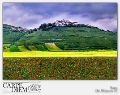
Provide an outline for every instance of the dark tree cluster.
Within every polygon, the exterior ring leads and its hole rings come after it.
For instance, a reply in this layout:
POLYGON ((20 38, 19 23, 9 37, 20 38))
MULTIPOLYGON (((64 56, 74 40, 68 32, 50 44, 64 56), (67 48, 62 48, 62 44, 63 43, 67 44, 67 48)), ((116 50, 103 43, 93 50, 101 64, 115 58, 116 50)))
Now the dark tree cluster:
POLYGON ((29 33, 29 34, 34 32, 33 31, 32 29, 26 31, 29 33))
POLYGON ((50 29, 51 28, 56 26, 55 23, 47 23, 49 24, 43 23, 45 24, 41 24, 39 27, 39 29, 41 29, 45 31, 50 29))
MULTIPOLYGON (((97 27, 92 26, 88 25, 82 24, 77 24, 75 25, 74 23, 70 22, 67 24, 62 25, 65 27, 82 27, 93 28, 100 29, 97 27)), ((44 31, 46 31, 53 27, 56 27, 56 24, 54 23, 50 23, 46 24, 48 23, 44 23, 40 25, 38 29, 40 30, 40 29, 44 31)), ((37 31, 35 28, 34 31, 37 31)))
POLYGON ((34 28, 33 31, 37 31, 37 28, 34 28))

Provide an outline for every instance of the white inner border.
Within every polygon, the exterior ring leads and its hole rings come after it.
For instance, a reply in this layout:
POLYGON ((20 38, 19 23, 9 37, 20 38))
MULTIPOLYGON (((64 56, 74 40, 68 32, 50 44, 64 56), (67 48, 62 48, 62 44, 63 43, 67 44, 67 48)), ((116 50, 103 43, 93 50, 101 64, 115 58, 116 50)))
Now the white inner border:
MULTIPOLYGON (((53 80, 49 81, 45 80, 41 81, 40 80, 42 88, 41 93, 36 93, 34 94, 47 95, 98 95, 96 94, 100 95, 103 95, 103 93, 96 93, 95 90, 96 89, 108 89, 111 87, 109 86, 117 87, 118 89, 118 93, 104 93, 108 95, 110 94, 111 95, 120 95, 120 88, 119 84, 120 86, 119 73, 120 75, 119 70, 119 61, 120 63, 119 54, 119 50, 118 52, 118 80, 90 80, 92 81, 88 80, 80 80, 70 81, 72 80, 64 81, 59 81, 53 80)), ((118 4, 118 32, 119 30, 119 12, 120 14, 119 9, 120 9, 119 5, 120 3, 118 1, 120 0, 96 0, 98 1, 92 0, 85 0, 87 1, 79 0, 80 1, 76 0, 59 0, 55 1, 51 0, 52 1, 46 0, 41 0, 43 1, 37 0, 29 0, 31 1, 25 0, 0 0, 0 8, 1 16, 0 23, 1 21, 0 31, 1 29, 0 34, 0 46, 1 44, 0 49, 1 54, 0 57, 0 64, 1 62, 0 68, 1 66, 0 75, 1 73, 0 80, 1 78, 0 83, 0 87, 1 87, 0 91, 0 95, 7 94, 11 94, 11 95, 15 93, 3 93, 3 82, 7 82, 7 81, 3 81, 2 74, 2 3, 5 2, 117 2, 118 4)), ((118 48, 120 44, 119 39, 119 31, 118 34, 118 48)), ((8 81, 10 82, 23 82, 23 81, 8 81)), ((30 93, 21 93, 24 94, 32 94, 30 93)), ((27 81, 24 81, 24 83, 25 82, 27 81)))

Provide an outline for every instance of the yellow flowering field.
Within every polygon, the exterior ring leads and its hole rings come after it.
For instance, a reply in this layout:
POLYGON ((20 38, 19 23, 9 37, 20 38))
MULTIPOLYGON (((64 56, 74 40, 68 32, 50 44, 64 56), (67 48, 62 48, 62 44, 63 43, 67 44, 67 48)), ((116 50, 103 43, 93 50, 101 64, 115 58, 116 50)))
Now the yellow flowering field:
POLYGON ((100 51, 96 51, 82 52, 45 52, 37 51, 23 52, 3 52, 3 57, 90 57, 99 56, 97 57, 101 56, 104 57, 105 56, 112 57, 116 57, 117 55, 117 51, 104 51, 100 50, 102 51, 98 50, 100 51))

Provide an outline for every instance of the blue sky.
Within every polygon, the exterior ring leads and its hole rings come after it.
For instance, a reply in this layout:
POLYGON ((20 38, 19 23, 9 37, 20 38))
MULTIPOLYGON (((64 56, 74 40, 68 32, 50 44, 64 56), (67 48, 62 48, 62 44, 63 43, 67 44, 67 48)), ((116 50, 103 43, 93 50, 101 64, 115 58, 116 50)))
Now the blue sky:
POLYGON ((98 27, 105 30, 110 30, 114 31, 117 30, 117 3, 3 3, 3 23, 9 24, 11 25, 20 26, 24 28, 36 28, 40 26, 40 24, 45 23, 49 23, 49 22, 53 23, 54 21, 64 19, 72 21, 76 21, 80 23, 81 24, 90 24, 90 25, 98 27))

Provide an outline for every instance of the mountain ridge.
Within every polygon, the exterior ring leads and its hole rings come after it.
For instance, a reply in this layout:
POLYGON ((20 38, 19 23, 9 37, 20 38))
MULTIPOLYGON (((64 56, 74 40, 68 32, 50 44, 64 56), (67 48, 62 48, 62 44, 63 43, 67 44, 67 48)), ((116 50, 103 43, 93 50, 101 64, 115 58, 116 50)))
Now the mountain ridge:
MULTIPOLYGON (((5 27, 6 28, 15 32, 30 32, 40 30, 45 30, 45 31, 50 29, 51 28, 59 26, 68 27, 83 27, 94 28, 98 28, 99 29, 98 27, 93 26, 89 24, 80 24, 77 22, 76 21, 72 22, 68 20, 63 19, 61 20, 56 20, 55 22, 51 23, 45 23, 41 24, 38 28, 30 29, 19 27, 21 26, 18 27, 6 24, 3 24, 3 31, 5 27)), ((104 29, 100 29, 101 31, 110 32, 114 32, 109 30, 105 31, 104 29)))

